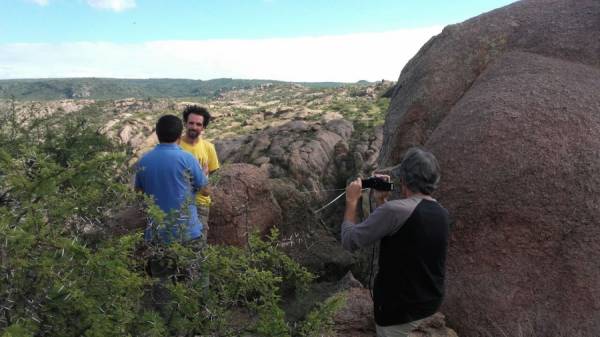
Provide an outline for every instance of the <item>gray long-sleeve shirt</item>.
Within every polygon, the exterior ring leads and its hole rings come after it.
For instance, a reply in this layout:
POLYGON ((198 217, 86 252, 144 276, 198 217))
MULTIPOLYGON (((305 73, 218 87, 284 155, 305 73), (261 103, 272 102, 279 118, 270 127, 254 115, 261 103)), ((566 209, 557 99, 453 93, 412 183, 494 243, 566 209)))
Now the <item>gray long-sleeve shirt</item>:
POLYGON ((386 236, 396 233, 403 225, 423 198, 422 196, 415 196, 408 198, 389 201, 378 207, 369 217, 359 224, 354 224, 348 221, 342 223, 341 233, 342 245, 347 250, 351 251, 368 246, 386 236))

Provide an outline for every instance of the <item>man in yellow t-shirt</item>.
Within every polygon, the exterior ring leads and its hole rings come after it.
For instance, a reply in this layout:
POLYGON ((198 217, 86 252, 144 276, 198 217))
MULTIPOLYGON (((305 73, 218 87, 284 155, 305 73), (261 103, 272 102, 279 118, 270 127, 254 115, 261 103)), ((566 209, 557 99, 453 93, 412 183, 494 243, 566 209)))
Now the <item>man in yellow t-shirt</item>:
MULTIPOLYGON (((206 176, 216 171, 220 166, 214 145, 210 142, 202 138, 203 132, 208 125, 211 117, 207 109, 196 105, 192 105, 185 108, 183 112, 183 118, 186 129, 186 133, 182 137, 179 145, 186 151, 192 154, 199 162, 206 176)), ((203 224, 205 240, 208 231, 208 227, 209 210, 211 202, 210 196, 205 196, 197 193, 196 198, 197 209, 203 224)))

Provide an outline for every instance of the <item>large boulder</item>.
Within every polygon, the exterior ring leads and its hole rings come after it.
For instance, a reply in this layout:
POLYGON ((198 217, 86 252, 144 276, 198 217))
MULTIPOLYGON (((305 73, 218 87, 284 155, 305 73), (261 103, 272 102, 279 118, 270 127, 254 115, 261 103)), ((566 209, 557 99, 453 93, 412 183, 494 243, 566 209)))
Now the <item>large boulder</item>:
POLYGON ((412 145, 424 145, 438 157, 443 171, 442 183, 436 196, 448 208, 455 219, 449 250, 447 296, 443 310, 462 336, 530 335, 545 336, 597 336, 600 327, 600 115, 600 2, 595 0, 531 0, 522 1, 450 27, 427 43, 403 70, 395 90, 384 128, 384 144, 379 160, 380 166, 391 166, 399 161, 404 150, 412 145))
POLYGON ((266 172, 251 164, 230 164, 222 167, 219 171, 219 180, 214 188, 212 197, 213 201, 210 212, 208 242, 212 244, 225 244, 243 247, 248 243, 248 235, 255 231, 265 234, 271 228, 280 224, 282 220, 281 209, 275 200, 270 189, 266 172))
POLYGON ((418 144, 423 144, 439 123, 491 62, 508 51, 523 51, 596 67, 600 66, 600 48, 598 14, 600 3, 594 0, 524 0, 479 16, 462 23, 448 26, 424 45, 418 53, 404 68, 397 82, 384 127, 385 142, 382 148, 381 163, 397 163, 405 148, 418 144))
POLYGON ((375 336, 375 325, 373 311, 373 304, 369 289, 356 287, 352 287, 341 292, 346 301, 340 310, 334 316, 334 330, 337 336, 370 337, 375 336))

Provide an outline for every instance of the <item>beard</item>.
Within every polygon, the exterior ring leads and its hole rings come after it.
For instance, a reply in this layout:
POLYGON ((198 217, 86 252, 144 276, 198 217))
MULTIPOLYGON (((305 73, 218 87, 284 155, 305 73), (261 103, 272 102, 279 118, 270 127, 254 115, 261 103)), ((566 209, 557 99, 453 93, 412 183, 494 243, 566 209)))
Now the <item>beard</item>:
POLYGON ((200 132, 193 130, 187 130, 187 136, 191 139, 195 139, 199 137, 200 133, 200 132))

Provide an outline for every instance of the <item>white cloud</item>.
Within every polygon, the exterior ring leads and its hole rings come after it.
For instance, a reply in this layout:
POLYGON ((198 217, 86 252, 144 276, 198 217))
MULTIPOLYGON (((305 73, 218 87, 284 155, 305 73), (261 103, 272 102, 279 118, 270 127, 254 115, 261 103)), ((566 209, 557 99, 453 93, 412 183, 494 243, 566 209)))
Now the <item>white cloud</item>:
POLYGON ((0 44, 0 78, 94 77, 141 78, 175 78, 208 79, 225 77, 251 79, 265 79, 291 81, 329 81, 352 82, 363 80, 375 81, 383 79, 396 80, 403 66, 429 38, 441 31, 442 26, 377 33, 368 33, 334 36, 249 40, 154 41, 145 43, 123 44, 104 42, 87 42, 48 44, 19 43, 15 44, 0 44))
POLYGON ((95 8, 112 10, 118 12, 120 12, 129 9, 135 8, 136 4, 135 0, 86 0, 89 5, 95 8))
POLYGON ((49 4, 49 0, 28 0, 28 1, 41 6, 47 6, 49 4))

